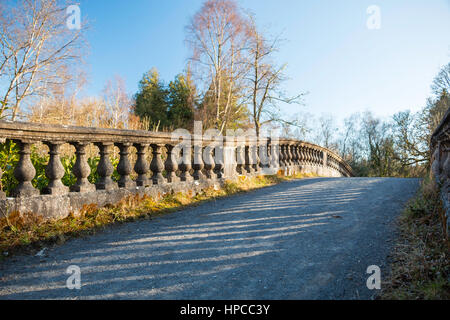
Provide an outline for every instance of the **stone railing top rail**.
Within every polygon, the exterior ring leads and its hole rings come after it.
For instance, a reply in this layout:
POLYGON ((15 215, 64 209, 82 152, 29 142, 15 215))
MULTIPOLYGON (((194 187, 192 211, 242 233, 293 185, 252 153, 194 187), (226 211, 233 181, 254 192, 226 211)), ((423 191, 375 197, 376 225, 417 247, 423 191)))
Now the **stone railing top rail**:
POLYGON ((330 157, 330 155, 334 157, 338 162, 342 162, 351 172, 351 168, 341 156, 331 150, 321 146, 308 142, 300 140, 292 139, 280 138, 278 143, 283 144, 298 145, 307 147, 312 148, 316 150, 326 152, 330 157))
MULTIPOLYGON (((112 129, 103 128, 83 127, 49 124, 45 124, 22 122, 15 122, 0 120, 0 141, 7 139, 15 139, 30 142, 44 141, 55 142, 72 142, 103 143, 107 142, 122 143, 167 144, 176 144, 182 141, 180 136, 178 139, 172 139, 172 133, 144 131, 140 130, 112 129)), ((279 144, 298 145, 311 148, 320 151, 326 152, 328 156, 333 158, 340 163, 350 172, 352 172, 351 167, 338 155, 332 151, 323 147, 310 143, 293 139, 279 138, 279 144)), ((204 145, 214 143, 214 136, 208 139, 202 137, 197 141, 202 141, 204 145)), ((235 137, 224 137, 225 145, 237 138, 235 137)), ((246 145, 254 138, 246 139, 246 145)), ((190 135, 195 140, 198 136, 190 135)))
POLYGON ((81 127, 61 125, 30 123, 20 122, 0 121, 0 138, 27 140, 31 142, 38 141, 51 141, 56 142, 60 141, 67 142, 95 142, 138 143, 174 143, 171 139, 171 134, 167 133, 120 129, 111 129, 87 127, 81 127))

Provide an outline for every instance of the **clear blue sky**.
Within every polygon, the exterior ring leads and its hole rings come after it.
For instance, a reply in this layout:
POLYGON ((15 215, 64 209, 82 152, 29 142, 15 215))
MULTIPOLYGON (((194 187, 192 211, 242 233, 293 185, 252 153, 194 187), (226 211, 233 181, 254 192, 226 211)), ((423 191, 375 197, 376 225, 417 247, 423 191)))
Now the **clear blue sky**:
MULTIPOLYGON (((341 119, 355 112, 369 110, 384 117, 405 109, 417 110, 425 104, 426 99, 430 94, 430 84, 442 65, 450 62, 450 0, 387 0, 383 1, 345 0, 307 0, 241 0, 239 5, 255 13, 259 25, 273 34, 282 33, 286 40, 277 57, 277 63, 288 62, 288 75, 291 79, 286 84, 286 91, 291 94, 308 91, 305 107, 288 106, 285 112, 290 113, 305 111, 313 114, 330 113, 341 119), (366 11, 370 5, 378 5, 381 11, 381 29, 369 30, 365 24, 369 16, 366 11)), ((86 94, 100 94, 105 82, 118 74, 126 80, 128 93, 133 94, 143 73, 153 67, 158 68, 164 80, 169 81, 184 69, 189 52, 184 43, 185 33, 184 29, 190 18, 201 6, 204 0, 132 0, 80 0, 82 19, 88 17, 91 27, 88 36, 90 43, 90 54, 87 60, 89 79, 86 94)))

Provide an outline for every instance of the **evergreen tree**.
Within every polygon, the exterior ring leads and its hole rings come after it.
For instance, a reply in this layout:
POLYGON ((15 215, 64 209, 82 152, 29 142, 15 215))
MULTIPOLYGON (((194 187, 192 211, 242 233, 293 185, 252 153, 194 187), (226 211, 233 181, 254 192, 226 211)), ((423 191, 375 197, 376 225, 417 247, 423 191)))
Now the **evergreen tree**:
POLYGON ((175 79, 169 83, 168 94, 168 100, 169 106, 168 115, 168 119, 174 128, 184 128, 189 130, 193 129, 194 112, 196 105, 196 94, 195 87, 188 73, 187 75, 178 75, 175 79))
POLYGON ((145 73, 139 84, 139 90, 135 96, 135 114, 142 118, 147 118, 153 127, 157 129, 167 127, 170 125, 168 114, 169 107, 168 98, 169 93, 164 86, 163 82, 160 80, 158 70, 154 68, 149 71, 150 72, 145 73))

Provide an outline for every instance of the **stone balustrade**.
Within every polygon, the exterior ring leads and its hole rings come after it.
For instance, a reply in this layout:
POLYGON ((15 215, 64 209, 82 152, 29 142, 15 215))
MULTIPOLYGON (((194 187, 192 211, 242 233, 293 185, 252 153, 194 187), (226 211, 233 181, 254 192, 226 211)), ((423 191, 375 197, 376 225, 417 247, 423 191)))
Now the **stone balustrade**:
POLYGON ((337 155, 329 150, 309 143, 288 139, 278 139, 243 137, 206 138, 201 136, 179 136, 168 133, 75 127, 0 121, 0 137, 1 141, 12 140, 18 145, 20 158, 14 169, 14 176, 18 184, 8 197, 0 189, 0 216, 8 215, 12 212, 29 212, 41 215, 46 218, 60 218, 80 211, 84 206, 94 204, 100 207, 109 204, 113 204, 130 195, 137 194, 158 197, 170 192, 185 192, 196 193, 205 188, 221 184, 228 179, 234 179, 240 175, 262 175, 282 172, 288 176, 297 172, 312 173, 322 176, 347 177, 353 176, 351 167, 337 155), (49 147, 49 160, 45 172, 49 184, 40 191, 32 185, 36 172, 30 157, 32 144, 43 143, 49 147), (71 144, 75 149, 76 161, 71 172, 77 179, 73 185, 67 186, 62 183, 65 171, 60 158, 60 152, 62 144, 71 144), (99 156, 97 168, 98 180, 92 184, 88 178, 91 172, 87 156, 87 146, 96 146, 99 156), (120 179, 116 182, 112 177, 115 169, 111 162, 111 154, 116 146, 119 151, 119 162, 116 169, 120 179), (129 157, 132 153, 137 157, 133 165, 129 157))
POLYGON ((437 183, 438 183, 441 188, 441 197, 443 201, 446 212, 447 222, 447 233, 450 228, 450 151, 450 109, 448 109, 440 124, 432 136, 431 141, 431 168, 437 183))

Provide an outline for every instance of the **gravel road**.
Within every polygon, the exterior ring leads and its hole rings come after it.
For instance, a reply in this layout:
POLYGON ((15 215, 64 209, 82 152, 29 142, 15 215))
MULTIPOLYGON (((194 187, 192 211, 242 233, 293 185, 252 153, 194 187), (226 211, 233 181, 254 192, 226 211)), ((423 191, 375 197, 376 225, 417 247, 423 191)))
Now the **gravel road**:
POLYGON ((369 276, 366 272, 368 265, 379 265, 382 277, 388 270, 386 260, 395 236, 395 219, 400 213, 406 201, 413 197, 419 186, 419 180, 387 178, 318 178, 292 181, 259 190, 206 203, 153 219, 113 226, 93 236, 71 240, 62 245, 48 248, 42 256, 14 256, 0 263, 0 299, 258 299, 371 299, 377 292, 367 288, 366 281, 369 276), (72 265, 80 266, 81 274, 81 290, 66 288, 67 268, 72 265))

